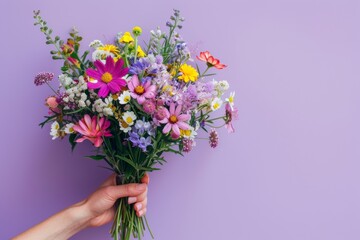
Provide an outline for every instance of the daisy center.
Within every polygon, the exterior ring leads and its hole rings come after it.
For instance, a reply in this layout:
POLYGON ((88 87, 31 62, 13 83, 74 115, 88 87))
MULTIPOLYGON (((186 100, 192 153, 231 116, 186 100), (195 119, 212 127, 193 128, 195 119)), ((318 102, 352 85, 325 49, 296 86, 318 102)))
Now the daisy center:
POLYGON ((213 107, 215 110, 219 108, 220 106, 220 104, 218 103, 214 103, 213 107))
POLYGON ((139 85, 140 86, 135 87, 135 93, 139 94, 137 95, 142 95, 143 94, 145 90, 143 86, 139 85))
POLYGON ((108 72, 106 72, 102 75, 101 79, 103 82, 108 83, 112 81, 113 80, 113 76, 108 72))
POLYGON ((130 101, 130 96, 125 96, 124 98, 124 102, 126 102, 126 103, 130 101))
POLYGON ((171 115, 169 119, 170 123, 175 124, 178 120, 176 116, 175 115, 171 115))
POLYGON ((126 119, 126 123, 129 124, 130 124, 134 121, 133 120, 131 117, 127 117, 126 119))

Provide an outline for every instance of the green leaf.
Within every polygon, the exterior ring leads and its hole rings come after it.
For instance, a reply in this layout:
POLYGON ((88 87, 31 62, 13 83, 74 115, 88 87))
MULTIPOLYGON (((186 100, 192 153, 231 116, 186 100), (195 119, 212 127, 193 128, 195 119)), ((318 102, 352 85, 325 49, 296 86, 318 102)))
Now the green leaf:
POLYGON ((86 156, 84 157, 90 158, 94 160, 98 160, 96 161, 101 160, 102 160, 106 157, 103 155, 89 155, 91 156, 86 156))
POLYGON ((77 141, 76 143, 75 139, 77 135, 78 134, 70 134, 69 137, 69 141, 71 145, 71 148, 72 152, 73 152, 77 144, 77 141))

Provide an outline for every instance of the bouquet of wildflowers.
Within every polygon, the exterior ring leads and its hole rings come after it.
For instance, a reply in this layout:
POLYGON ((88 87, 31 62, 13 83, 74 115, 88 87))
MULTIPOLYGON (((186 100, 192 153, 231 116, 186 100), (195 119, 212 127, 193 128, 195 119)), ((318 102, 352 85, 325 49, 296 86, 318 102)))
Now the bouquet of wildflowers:
MULTIPOLYGON (((132 29, 132 33, 128 32, 118 34, 113 43, 105 44, 98 40, 90 42, 90 50, 80 53, 81 37, 74 28, 66 42, 57 37, 52 37, 52 31, 41 17, 38 10, 34 12, 35 23, 46 36, 46 43, 55 46, 51 53, 53 59, 63 61, 58 87, 53 87, 50 83, 55 74, 45 72, 37 74, 34 81, 36 85, 47 84, 53 91, 53 95, 47 98, 46 102, 49 112, 41 126, 51 122, 51 133, 52 139, 68 137, 73 150, 77 143, 89 140, 94 146, 94 154, 87 157, 97 160, 104 160, 117 175, 117 184, 138 183, 147 171, 159 170, 156 166, 165 162, 163 153, 172 152, 181 155, 192 150, 200 130, 206 131, 209 135, 210 146, 214 148, 218 145, 218 136, 215 128, 225 126, 229 132, 235 132, 231 121, 237 117, 237 110, 234 106, 234 91, 226 97, 222 97, 229 87, 228 81, 217 81, 208 77, 214 75, 207 72, 212 69, 222 69, 227 67, 208 52, 200 52, 196 58, 204 67, 198 65, 192 58, 186 43, 177 32, 184 20, 177 9, 166 24, 169 32, 165 33, 158 28, 150 32, 152 37, 143 47, 138 42, 143 30, 137 26, 132 29), (218 110, 225 105, 224 114, 212 118, 209 114, 218 110)), ((119 199, 116 205, 117 210, 111 232, 113 239, 130 239, 131 235, 140 239, 147 227, 150 231, 145 217, 137 217, 133 208, 125 199, 119 199)))

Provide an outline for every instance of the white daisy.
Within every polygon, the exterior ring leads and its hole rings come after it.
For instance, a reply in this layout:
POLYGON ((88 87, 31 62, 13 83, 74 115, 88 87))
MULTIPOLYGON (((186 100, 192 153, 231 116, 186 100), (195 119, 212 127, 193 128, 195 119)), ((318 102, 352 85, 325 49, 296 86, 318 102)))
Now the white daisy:
POLYGON ((72 134, 75 133, 74 129, 73 128, 74 124, 73 123, 69 123, 68 125, 67 123, 64 129, 64 132, 68 134, 72 134))
POLYGON ((228 102, 232 110, 233 110, 234 104, 234 102, 235 92, 231 92, 229 98, 226 98, 225 101, 228 102))
POLYGON ((191 139, 193 140, 197 134, 197 133, 193 127, 191 125, 190 128, 187 130, 181 130, 181 136, 185 137, 183 138, 191 139))
POLYGON ((52 136, 52 140, 53 140, 59 137, 60 135, 60 126, 58 122, 56 121, 52 123, 51 128, 50 135, 52 136))
POLYGON ((131 95, 129 91, 125 91, 119 96, 119 100, 120 104, 125 104, 129 103, 131 99, 131 95))
POLYGON ((127 125, 132 126, 137 117, 136 116, 134 113, 135 112, 129 111, 128 111, 124 113, 122 117, 123 121, 124 120, 127 125))
POLYGON ((211 103, 211 110, 214 111, 218 110, 222 105, 223 101, 219 98, 215 98, 211 103))

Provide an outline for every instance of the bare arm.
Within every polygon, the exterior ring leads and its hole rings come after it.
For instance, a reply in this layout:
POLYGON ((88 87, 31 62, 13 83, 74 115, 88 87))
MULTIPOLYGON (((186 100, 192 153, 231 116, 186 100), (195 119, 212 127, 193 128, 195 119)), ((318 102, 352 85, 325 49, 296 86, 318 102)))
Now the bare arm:
POLYGON ((113 174, 93 193, 88 198, 65 209, 59 212, 17 236, 11 239, 14 240, 63 240, 68 239, 80 231, 88 227, 95 227, 103 225, 109 222, 113 219, 115 212, 113 205, 118 198, 129 197, 129 203, 135 203, 134 206, 138 216, 144 215, 146 211, 147 201, 147 185, 149 182, 149 178, 147 174, 142 180, 143 184, 131 184, 116 186, 115 181, 115 174, 113 174))

